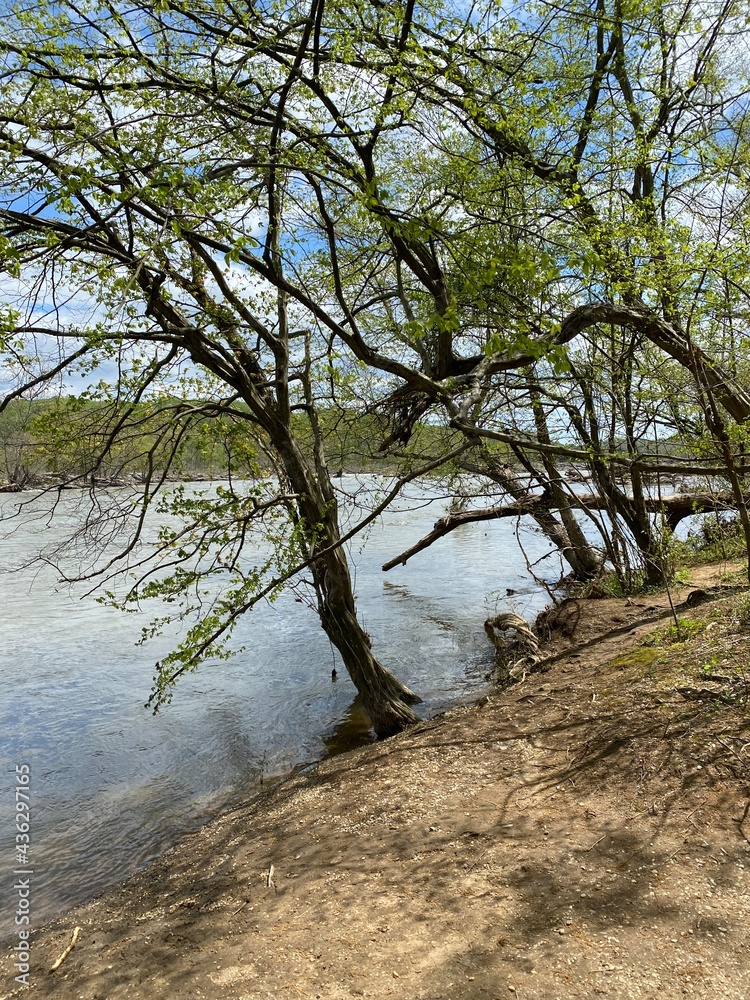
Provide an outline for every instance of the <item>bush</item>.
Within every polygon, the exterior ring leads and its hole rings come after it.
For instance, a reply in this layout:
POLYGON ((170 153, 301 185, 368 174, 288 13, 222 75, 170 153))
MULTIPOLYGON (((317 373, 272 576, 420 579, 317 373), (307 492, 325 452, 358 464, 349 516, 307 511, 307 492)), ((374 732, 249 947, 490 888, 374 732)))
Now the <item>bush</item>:
POLYGON ((684 545, 684 554, 686 561, 693 563, 712 562, 743 557, 745 553, 745 541, 739 517, 735 515, 704 514, 700 526, 690 531, 684 545))

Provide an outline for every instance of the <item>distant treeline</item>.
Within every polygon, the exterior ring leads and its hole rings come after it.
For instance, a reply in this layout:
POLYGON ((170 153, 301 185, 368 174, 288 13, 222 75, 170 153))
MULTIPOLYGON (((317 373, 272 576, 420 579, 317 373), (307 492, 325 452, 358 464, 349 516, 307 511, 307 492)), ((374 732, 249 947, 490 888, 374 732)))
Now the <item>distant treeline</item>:
MULTIPOLYGON (((164 399, 132 405, 109 401, 94 401, 72 396, 52 399, 13 399, 0 414, 0 483, 31 487, 57 481, 85 480, 134 482, 158 475, 185 480, 251 476, 275 471, 263 435, 239 406, 223 413, 197 402, 164 399)), ((331 408, 322 410, 319 417, 327 461, 332 472, 392 472, 403 467, 404 456, 378 451, 388 425, 377 415, 331 408)), ((445 427, 421 424, 409 444, 409 451, 415 455, 439 455, 449 450, 454 433, 445 427)), ((297 438, 308 451, 313 450, 313 433, 305 414, 294 414, 297 438)))
MULTIPOLYGON (((0 483, 31 487, 57 481, 85 480, 134 482, 159 475, 185 480, 222 479, 230 475, 245 477, 275 472, 264 437, 240 406, 223 413, 196 401, 162 399, 134 404, 69 397, 11 401, 0 413, 0 483)), ((377 414, 332 407, 320 410, 319 419, 328 464, 332 473, 395 473, 403 470, 410 457, 424 460, 448 453, 458 437, 449 427, 426 423, 417 425, 405 451, 381 447, 390 431, 388 419, 377 414)), ((642 441, 643 450, 665 456, 686 456, 684 445, 677 438, 658 442, 642 441)), ((313 433, 305 413, 294 414, 296 437, 310 453, 313 448, 313 433)), ((491 445, 492 454, 519 472, 524 466, 510 446, 498 442, 491 445)), ((568 478, 579 478, 574 470, 568 478)))

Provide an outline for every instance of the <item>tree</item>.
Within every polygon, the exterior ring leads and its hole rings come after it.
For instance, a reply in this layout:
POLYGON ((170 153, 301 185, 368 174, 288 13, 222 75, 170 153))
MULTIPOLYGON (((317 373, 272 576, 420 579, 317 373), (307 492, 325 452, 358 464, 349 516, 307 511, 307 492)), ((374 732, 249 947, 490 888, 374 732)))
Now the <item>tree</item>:
POLYGON ((314 21, 274 18, 273 9, 249 8, 239 19, 229 7, 194 8, 188 17, 169 6, 100 4, 81 9, 71 6, 13 10, 4 50, 7 80, 0 119, 3 166, 2 248, 6 273, 18 282, 18 292, 5 315, 3 348, 19 382, 11 396, 20 397, 31 385, 82 362, 111 376, 97 390, 112 406, 90 474, 131 430, 143 404, 158 408, 164 463, 149 452, 135 538, 104 567, 107 573, 133 554, 142 522, 191 423, 216 414, 248 427, 270 454, 278 474, 278 488, 264 480, 243 494, 231 486, 218 504, 179 501, 173 508, 188 518, 182 531, 162 531, 160 556, 166 579, 137 562, 144 574, 127 598, 161 596, 174 601, 221 571, 229 580, 176 651, 160 663, 153 700, 158 707, 179 675, 207 656, 223 654, 222 640, 240 615, 307 565, 320 622, 340 653, 379 734, 394 732, 417 718, 409 706, 419 699, 379 663, 358 620, 337 517, 337 503, 321 445, 311 372, 316 359, 312 331, 299 322, 337 326, 294 277, 294 247, 287 244, 288 208, 295 195, 287 158, 296 155, 283 122, 297 68, 309 45, 314 21), (243 566, 244 545, 253 529, 275 519, 287 523, 274 555, 261 566, 243 566), (52 370, 26 346, 31 338, 71 345, 52 370), (294 431, 293 412, 305 415, 313 435, 313 453, 303 453, 294 431), (237 30, 242 33, 240 56, 225 50, 237 30), (265 38, 283 54, 275 61, 265 56, 265 38), (70 302, 91 315, 81 323, 70 302))
POLYGON ((149 506, 194 423, 218 417, 277 470, 278 488, 260 480, 246 495, 232 485, 220 504, 187 505, 185 532, 162 536, 167 578, 144 580, 147 594, 183 599, 206 576, 228 574, 229 582, 158 674, 157 705, 182 671, 217 653, 239 615, 309 566, 313 601, 381 734, 415 719, 414 696, 376 660, 357 617, 321 428, 321 407, 356 405, 389 417, 381 448, 404 452, 404 478, 420 474, 408 445, 420 425, 436 422, 460 436, 450 455, 433 455, 420 471, 461 459, 525 504, 583 578, 596 571, 601 559, 578 525, 581 508, 562 479, 562 461, 588 462, 599 491, 587 511, 605 508, 637 545, 651 583, 665 575, 645 477, 669 468, 648 435, 696 426, 684 469, 721 470, 744 512, 743 426, 750 411, 743 364, 736 364, 736 318, 747 297, 745 92, 726 55, 743 24, 741 8, 728 0, 714 9, 607 1, 521 4, 514 18, 489 1, 461 13, 440 3, 196 3, 115 1, 9 10, 0 129, 3 174, 0 249, 16 288, 3 318, 3 352, 19 378, 16 394, 79 367, 106 374, 99 390, 110 410, 91 473, 149 408, 159 444, 145 450, 143 511, 149 506), (277 539, 277 555, 250 571, 241 563, 245 539, 256 526, 277 539), (689 378, 666 402, 654 359, 677 365, 689 378), (495 439, 510 447, 524 475, 499 468, 484 443, 495 439), (48 338, 68 348, 40 368, 48 338), (701 208, 708 189, 719 205, 718 219, 701 208))
MULTIPOLYGON (((465 332, 469 300, 486 330, 485 361, 470 369, 475 391, 451 418, 452 426, 541 456, 560 455, 587 462, 616 524, 621 521, 642 558, 648 584, 664 580, 664 538, 650 514, 645 477, 671 471, 656 454, 646 455, 637 442, 678 433, 685 442, 689 424, 679 414, 700 413, 688 446, 690 475, 722 476, 728 479, 750 548, 742 458, 748 409, 744 356, 737 354, 737 323, 747 304, 747 191, 742 167, 747 157, 747 83, 743 68, 747 30, 745 5, 729 2, 701 6, 597 0, 597 4, 520 4, 506 17, 490 4, 472 8, 471 18, 421 11, 413 26, 413 43, 398 63, 399 81, 425 105, 439 109, 442 133, 462 155, 459 228, 473 235, 459 244, 445 222, 459 183, 432 197, 432 215, 442 222, 432 241, 453 266, 443 271, 447 293, 443 315, 459 316, 457 327, 465 332), (516 413, 526 392, 537 425, 522 433, 508 418, 510 397, 501 373, 517 371, 524 362, 536 364, 532 388, 515 387, 516 413), (680 397, 654 378, 654 365, 663 369, 666 355, 691 376, 680 397), (538 421, 544 416, 561 423, 580 446, 555 447, 538 421), (509 239, 509 198, 519 237, 509 239), (472 293, 462 304, 457 291, 463 280, 472 293), (628 470, 627 482, 618 485, 616 470, 628 470), (606 405, 598 390, 608 382, 606 405)), ((386 63, 392 50, 382 31, 370 35, 386 63)), ((537 483, 560 481, 554 474, 527 469, 537 483)))
MULTIPOLYGON (((447 292, 428 225, 406 220, 383 199, 378 174, 395 163, 390 117, 401 115, 393 73, 376 67, 377 79, 364 80, 356 67, 346 110, 336 105, 342 63, 328 59, 322 68, 322 2, 300 12, 258 4, 239 12, 229 5, 98 4, 13 10, 4 49, 7 80, 0 129, 4 163, 2 248, 8 272, 20 285, 6 313, 4 346, 18 377, 15 398, 52 375, 117 366, 98 387, 108 415, 85 473, 93 477, 142 418, 145 405, 158 442, 144 453, 144 486, 137 531, 193 423, 215 415, 249 427, 279 473, 279 492, 258 487, 245 499, 232 489, 218 506, 191 504, 185 529, 162 534, 162 566, 172 570, 166 579, 150 580, 151 567, 127 597, 184 597, 204 577, 229 569, 230 582, 178 648, 160 664, 154 701, 159 705, 178 676, 207 656, 223 654, 222 640, 240 615, 307 565, 322 625, 340 652, 379 733, 391 732, 416 719, 409 706, 417 697, 380 665, 357 618, 319 426, 317 368, 335 369, 342 349, 384 377, 422 393, 423 403, 407 405, 405 440, 415 419, 436 401, 456 412, 450 380, 470 373, 478 359, 457 357, 447 292), (364 302, 341 268, 351 217, 363 213, 358 235, 372 234, 372 262, 364 283, 375 286, 378 267, 406 268, 418 284, 412 295, 435 303, 426 336, 407 322, 401 340, 364 335, 379 323, 378 305, 393 298, 391 291, 364 302), (246 573, 239 557, 249 530, 277 515, 287 517, 289 538, 280 558, 246 573), (44 348, 48 339, 71 346, 49 367, 27 345, 33 339, 44 348), (319 299, 320 269, 300 264, 299 253, 313 258, 322 238, 327 298, 319 299), (313 438, 312 455, 303 452, 291 417, 303 413, 313 438), (365 112, 352 110, 355 95, 365 94, 365 112), (184 569, 190 559, 202 559, 206 569, 184 569), (198 374, 176 375, 188 360, 198 374), (68 303, 90 315, 81 322, 68 303)), ((330 5, 325 38, 332 51, 345 42, 347 5, 330 5)), ((397 9, 394 59, 405 54, 412 25, 413 4, 397 9)), ((135 538, 104 570, 118 569, 135 550, 135 538)))

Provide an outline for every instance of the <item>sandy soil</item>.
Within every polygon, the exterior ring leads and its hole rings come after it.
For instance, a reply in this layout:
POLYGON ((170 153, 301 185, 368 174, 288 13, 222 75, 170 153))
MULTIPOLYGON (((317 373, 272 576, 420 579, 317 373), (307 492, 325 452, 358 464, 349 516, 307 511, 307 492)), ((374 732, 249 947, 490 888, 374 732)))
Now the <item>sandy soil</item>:
MULTIPOLYGON (((618 998, 742 998, 750 997, 750 868, 748 668, 750 640, 737 598, 714 593, 685 615, 684 634, 677 635, 667 619, 639 626, 668 608, 666 596, 572 604, 568 637, 553 633, 548 669, 471 707, 458 709, 390 740, 322 762, 314 771, 288 779, 192 836, 120 887, 44 927, 33 937, 31 987, 14 989, 10 952, 6 952, 3 994, 93 1000, 185 998, 413 998, 419 1000, 618 998), (70 941, 74 927, 81 927, 77 944, 55 973, 46 971, 70 941), (586 645, 604 631, 610 638, 586 645)), ((694 574, 694 587, 715 582, 705 570, 694 574)))

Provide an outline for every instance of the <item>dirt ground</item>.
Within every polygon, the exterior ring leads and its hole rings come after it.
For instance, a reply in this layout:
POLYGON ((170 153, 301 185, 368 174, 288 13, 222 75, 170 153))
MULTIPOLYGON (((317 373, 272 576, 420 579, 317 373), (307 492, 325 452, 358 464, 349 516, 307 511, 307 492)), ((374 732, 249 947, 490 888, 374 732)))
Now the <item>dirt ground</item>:
MULTIPOLYGON (((661 616, 669 606, 666 596, 569 604, 565 636, 553 632, 546 654, 563 654, 516 686, 412 729, 398 737, 327 760, 311 772, 293 776, 204 828, 118 888, 41 928, 32 941, 31 988, 14 987, 9 950, 2 985, 8 998, 24 995, 75 1000, 320 998, 387 997, 421 1000, 567 1000, 571 998, 721 998, 744 1000, 750 995, 750 816, 750 714, 747 697, 750 640, 743 597, 710 591, 695 607, 679 608, 680 628, 661 616), (77 928, 78 942, 56 972, 47 972, 77 928)), ((673 596, 674 602, 716 582, 708 571, 694 571, 692 586, 673 596)))

